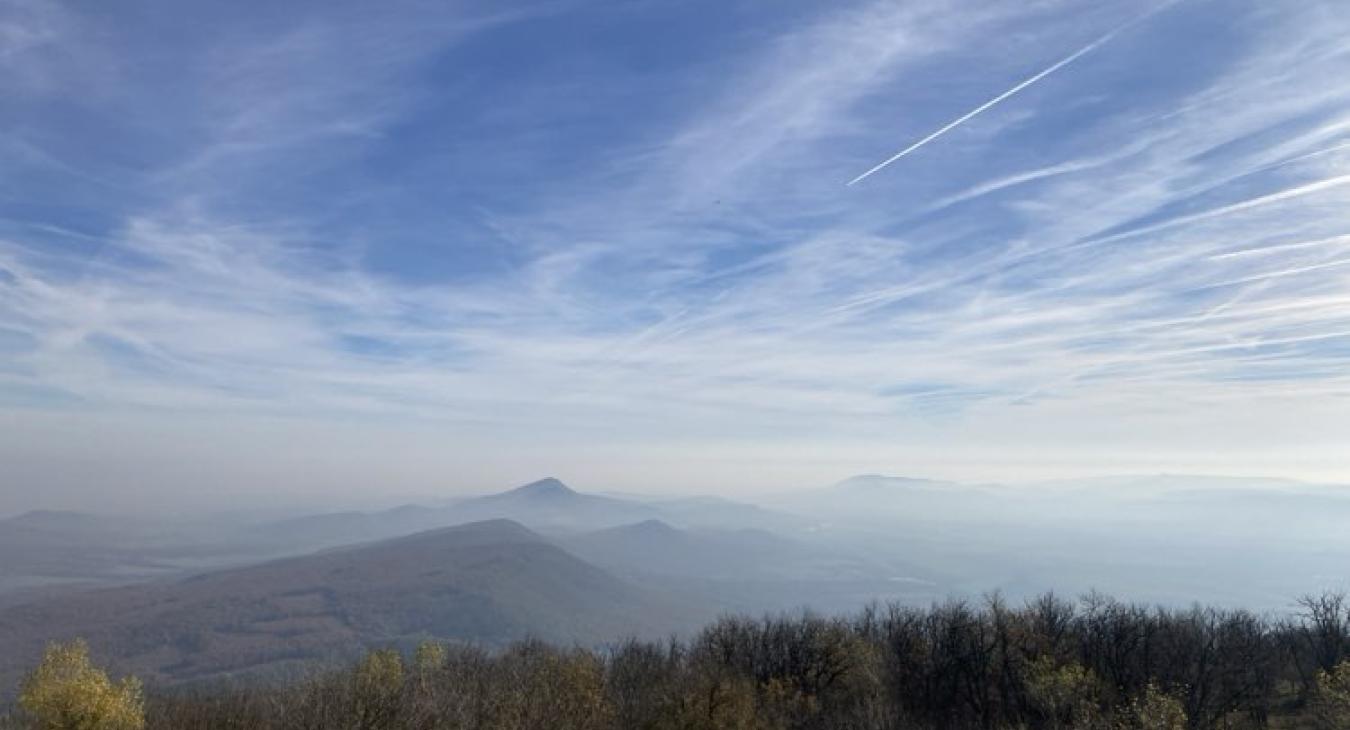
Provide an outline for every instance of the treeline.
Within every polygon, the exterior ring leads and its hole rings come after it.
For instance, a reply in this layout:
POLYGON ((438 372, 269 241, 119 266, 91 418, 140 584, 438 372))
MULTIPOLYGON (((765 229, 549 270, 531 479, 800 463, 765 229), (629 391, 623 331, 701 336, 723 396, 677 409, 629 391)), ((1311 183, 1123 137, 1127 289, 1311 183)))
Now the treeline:
POLYGON ((1350 729, 1350 605, 1340 593, 1302 599, 1298 615, 1274 620, 1244 611, 1200 607, 1178 610, 1121 603, 1095 594, 1072 603, 1050 595, 1013 607, 996 596, 979 603, 954 601, 924 609, 899 606, 873 607, 845 620, 809 616, 721 619, 688 641, 627 642, 603 651, 560 648, 528 640, 496 653, 466 646, 426 643, 407 655, 393 650, 375 650, 351 667, 280 685, 153 692, 144 698, 134 682, 114 683, 103 675, 99 698, 123 709, 116 722, 72 724, 80 693, 59 684, 83 672, 51 667, 52 657, 24 684, 22 697, 44 696, 47 706, 27 705, 8 727, 205 730, 582 729, 649 730, 931 729, 1165 730, 1262 727, 1350 729))

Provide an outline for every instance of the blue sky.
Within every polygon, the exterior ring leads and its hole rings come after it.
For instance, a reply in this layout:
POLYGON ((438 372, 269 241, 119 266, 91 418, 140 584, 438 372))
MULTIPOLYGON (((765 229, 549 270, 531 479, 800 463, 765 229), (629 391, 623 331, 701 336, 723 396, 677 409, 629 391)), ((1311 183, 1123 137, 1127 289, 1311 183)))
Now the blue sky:
POLYGON ((349 497, 488 489, 552 472, 589 487, 732 492, 817 484, 862 471, 1009 480, 1091 473, 1201 471, 1350 481, 1350 63, 1350 16, 1339 1, 1019 2, 62 3, 3 0, 0 4, 0 454, 11 467, 0 503, 111 501, 286 494, 349 497), (857 176, 1011 90, 1017 90, 851 186, 857 176))

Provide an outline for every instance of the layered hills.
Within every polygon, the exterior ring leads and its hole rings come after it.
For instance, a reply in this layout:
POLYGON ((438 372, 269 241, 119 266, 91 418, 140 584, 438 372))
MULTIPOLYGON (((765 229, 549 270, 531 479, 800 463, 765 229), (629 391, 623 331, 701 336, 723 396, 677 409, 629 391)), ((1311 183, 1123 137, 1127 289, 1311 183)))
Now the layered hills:
POLYGON ((117 665, 152 681, 178 681, 281 669, 298 661, 343 657, 370 645, 405 645, 429 637, 494 645, 530 636, 567 644, 591 645, 628 636, 660 635, 694 625, 708 616, 677 600, 633 585, 574 556, 516 522, 493 519, 394 539, 145 585, 97 590, 0 610, 0 685, 11 686, 17 671, 33 663, 47 640, 81 636, 100 654, 117 658, 117 665))

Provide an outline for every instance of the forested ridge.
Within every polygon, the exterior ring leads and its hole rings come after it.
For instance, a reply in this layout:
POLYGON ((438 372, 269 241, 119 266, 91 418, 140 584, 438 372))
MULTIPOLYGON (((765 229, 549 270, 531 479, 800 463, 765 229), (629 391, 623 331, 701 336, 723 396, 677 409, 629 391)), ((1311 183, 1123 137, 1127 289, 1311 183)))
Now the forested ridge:
POLYGON ((58 645, 20 687, 19 701, 2 728, 325 729, 373 730, 458 728, 657 729, 1010 729, 1155 730, 1227 728, 1350 728, 1350 602, 1340 593, 1304 597, 1287 617, 1199 606, 1177 609, 1123 603, 1094 593, 1072 602, 1050 594, 1015 606, 994 595, 980 602, 953 600, 926 608, 873 605, 846 619, 812 616, 724 617, 688 640, 630 641, 595 650, 521 641, 501 651, 428 641, 411 652, 376 648, 350 667, 315 672, 285 681, 141 689, 134 680, 116 683, 88 663, 82 645, 58 645))

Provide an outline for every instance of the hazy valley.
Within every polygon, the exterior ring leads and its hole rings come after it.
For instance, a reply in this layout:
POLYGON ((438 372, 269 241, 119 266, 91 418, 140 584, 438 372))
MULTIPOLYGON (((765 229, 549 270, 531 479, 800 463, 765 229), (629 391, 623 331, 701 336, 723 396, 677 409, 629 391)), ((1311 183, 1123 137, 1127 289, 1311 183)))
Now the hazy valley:
POLYGON ((6 547, 0 603, 0 683, 11 687, 52 638, 85 637, 99 654, 153 682, 172 683, 235 676, 285 675, 309 663, 343 660, 373 646, 411 647, 426 638, 497 647, 531 636, 559 643, 598 647, 627 638, 687 634, 720 614, 812 610, 825 615, 850 613, 873 602, 915 606, 996 592, 1015 602, 1053 590, 1070 598, 1092 590, 1177 607, 1197 601, 1286 615, 1302 593, 1342 587, 1350 540, 1339 528, 1350 520, 1350 490, 1282 482, 1163 476, 1005 488, 864 475, 822 489, 771 496, 756 504, 718 499, 613 497, 582 493, 551 477, 508 491, 431 506, 405 505, 379 511, 334 513, 257 521, 201 518, 199 527, 104 515, 31 513, 0 521, 0 543, 6 547), (1310 515, 1292 532, 1280 516, 1310 515))

